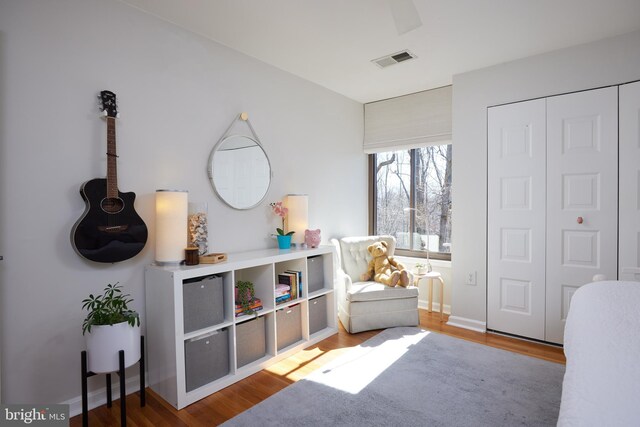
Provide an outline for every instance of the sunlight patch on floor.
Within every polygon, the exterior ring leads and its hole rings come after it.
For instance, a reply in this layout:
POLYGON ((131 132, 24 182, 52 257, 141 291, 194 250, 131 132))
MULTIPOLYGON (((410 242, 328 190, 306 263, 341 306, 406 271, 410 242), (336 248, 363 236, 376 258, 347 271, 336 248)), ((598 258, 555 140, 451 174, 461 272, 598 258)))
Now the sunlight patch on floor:
POLYGON ((375 347, 361 345, 352 349, 341 359, 339 364, 331 363, 322 368, 322 375, 314 375, 311 381, 356 395, 407 352, 410 348, 430 333, 424 330, 423 333, 403 336, 401 340, 403 345, 398 345, 398 340, 389 340, 375 347), (341 369, 339 374, 333 373, 337 367, 349 369, 341 369))
POLYGON ((264 369, 276 375, 286 378, 293 381, 297 381, 305 377, 318 367, 317 363, 324 364, 334 359, 344 353, 352 349, 351 347, 336 349, 326 351, 318 347, 302 350, 294 355, 264 369))

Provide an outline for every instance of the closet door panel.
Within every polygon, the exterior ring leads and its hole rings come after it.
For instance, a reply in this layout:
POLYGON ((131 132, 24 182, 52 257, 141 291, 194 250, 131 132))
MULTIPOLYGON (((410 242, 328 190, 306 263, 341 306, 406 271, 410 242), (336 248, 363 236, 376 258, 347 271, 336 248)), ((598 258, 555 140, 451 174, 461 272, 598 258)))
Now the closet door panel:
POLYGON ((563 343, 564 325, 573 293, 581 286, 592 281, 594 274, 603 274, 610 280, 617 279, 617 224, 618 138, 617 87, 606 88, 547 98, 547 246, 546 277, 546 341, 563 343))
POLYGON ((502 106, 488 108, 488 230, 487 325, 489 329, 544 340, 545 314, 545 164, 546 160, 545 147, 545 99, 540 99, 502 106))
POLYGON ((620 148, 619 211, 619 280, 640 281, 640 82, 620 86, 620 148))

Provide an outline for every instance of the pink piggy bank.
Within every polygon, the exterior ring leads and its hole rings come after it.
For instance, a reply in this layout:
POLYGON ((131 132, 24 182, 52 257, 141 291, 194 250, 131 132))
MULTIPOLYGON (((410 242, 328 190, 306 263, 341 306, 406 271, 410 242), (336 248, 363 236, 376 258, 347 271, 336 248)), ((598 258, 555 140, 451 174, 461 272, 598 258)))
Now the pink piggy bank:
POLYGON ((321 229, 312 230, 306 229, 305 232, 305 243, 308 247, 313 248, 317 248, 321 241, 320 230, 321 229))

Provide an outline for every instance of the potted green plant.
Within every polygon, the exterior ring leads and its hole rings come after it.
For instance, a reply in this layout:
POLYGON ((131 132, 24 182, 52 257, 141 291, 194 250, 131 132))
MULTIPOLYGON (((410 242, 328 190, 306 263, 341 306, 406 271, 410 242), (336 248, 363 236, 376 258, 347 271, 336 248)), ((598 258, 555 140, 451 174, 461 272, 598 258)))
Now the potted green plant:
POLYGON ((281 249, 289 249, 291 246, 291 240, 292 236, 295 232, 294 231, 286 232, 285 229, 285 219, 289 209, 283 206, 282 202, 278 202, 272 203, 270 205, 274 213, 282 218, 282 228, 276 228, 277 233, 278 247, 281 249))
POLYGON ((426 273, 430 272, 429 265, 421 262, 419 262, 415 264, 415 273, 419 275, 428 274, 426 273))
POLYGON ((133 301, 128 294, 123 294, 120 284, 109 284, 104 289, 104 294, 95 296, 92 294, 82 301, 82 308, 87 310, 88 314, 83 323, 82 330, 86 340, 89 370, 96 373, 105 373, 119 370, 119 363, 118 352, 123 349, 125 353, 125 367, 131 366, 140 359, 140 320, 139 315, 136 311, 129 309, 128 305, 133 301))
POLYGON ((250 281, 240 281, 240 280, 236 282, 235 289, 235 296, 236 304, 241 306, 244 314, 252 314, 257 313, 251 307, 254 301, 255 297, 255 293, 254 284, 250 281))

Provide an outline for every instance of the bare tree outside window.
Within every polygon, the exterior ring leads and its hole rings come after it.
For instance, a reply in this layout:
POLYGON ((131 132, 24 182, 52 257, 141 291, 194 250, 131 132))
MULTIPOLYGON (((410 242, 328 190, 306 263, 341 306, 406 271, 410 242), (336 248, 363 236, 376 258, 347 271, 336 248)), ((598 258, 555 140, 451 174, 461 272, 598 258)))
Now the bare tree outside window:
POLYGON ((399 249, 414 251, 426 251, 427 247, 431 253, 451 254, 451 209, 452 145, 434 146, 376 154, 375 187, 376 201, 375 206, 376 234, 389 234, 396 237, 399 249))
POLYGON ((410 207, 411 175, 411 157, 409 151, 397 151, 377 154, 376 174, 377 214, 377 234, 387 234, 395 236, 398 240, 399 247, 402 242, 400 241, 401 233, 407 232, 409 225, 409 219, 404 210, 410 207))

